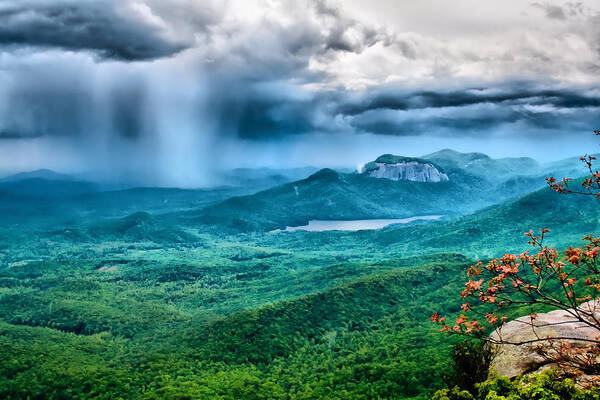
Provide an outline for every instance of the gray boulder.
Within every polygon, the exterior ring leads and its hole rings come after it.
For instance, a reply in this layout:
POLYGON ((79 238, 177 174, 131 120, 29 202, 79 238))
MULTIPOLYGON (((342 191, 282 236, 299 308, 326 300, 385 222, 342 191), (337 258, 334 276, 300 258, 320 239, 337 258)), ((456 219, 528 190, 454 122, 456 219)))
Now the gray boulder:
MULTIPOLYGON (((600 326, 594 327, 577 319, 574 308, 567 310, 556 310, 546 313, 538 314, 534 320, 528 315, 509 322, 503 325, 490 336, 492 340, 513 343, 521 343, 541 339, 537 342, 521 344, 503 344, 493 345, 493 349, 496 355, 491 364, 490 372, 511 378, 521 374, 535 373, 559 366, 556 362, 558 343, 544 340, 550 338, 570 338, 562 341, 572 347, 573 351, 580 348, 584 353, 593 354, 591 350, 595 344, 587 340, 598 340, 600 336, 600 326)), ((579 306, 584 310, 593 314, 596 319, 600 320, 600 301, 593 300, 579 306)), ((584 375, 577 379, 581 382, 598 381, 597 376, 584 375)), ((595 324, 592 318, 586 320, 595 324)))

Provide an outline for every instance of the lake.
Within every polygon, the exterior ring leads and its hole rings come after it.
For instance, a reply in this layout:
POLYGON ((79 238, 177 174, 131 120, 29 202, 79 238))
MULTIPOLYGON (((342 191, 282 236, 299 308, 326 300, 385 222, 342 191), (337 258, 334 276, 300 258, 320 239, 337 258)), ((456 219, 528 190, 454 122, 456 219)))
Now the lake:
POLYGON ((403 224, 418 220, 436 220, 442 217, 441 215, 429 215, 427 216, 418 216, 401 219, 376 219, 354 220, 310 220, 308 225, 292 227, 286 227, 285 232, 290 232, 302 230, 305 231, 312 231, 316 232, 337 230, 346 231, 371 230, 380 229, 393 224, 403 224))

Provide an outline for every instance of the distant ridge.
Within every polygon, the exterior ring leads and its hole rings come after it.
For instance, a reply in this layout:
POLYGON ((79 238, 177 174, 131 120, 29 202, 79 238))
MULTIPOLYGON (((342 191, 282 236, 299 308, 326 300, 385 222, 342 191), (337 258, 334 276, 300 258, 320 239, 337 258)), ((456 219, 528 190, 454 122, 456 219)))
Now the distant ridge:
POLYGON ((54 171, 47 169, 39 169, 33 171, 27 172, 23 172, 11 175, 0 179, 0 182, 12 182, 30 179, 39 179, 61 181, 71 181, 75 180, 72 176, 64 174, 58 173, 54 171))
POLYGON ((425 159, 445 158, 476 159, 491 159, 491 157, 483 153, 477 152, 471 152, 465 153, 461 152, 451 149, 446 148, 423 156, 421 157, 425 159))
POLYGON ((538 176, 543 173, 543 166, 534 159, 527 157, 520 157, 492 158, 486 154, 477 152, 467 153, 463 153, 449 149, 444 149, 433 153, 422 156, 422 158, 432 161, 446 170, 454 170, 461 169, 473 175, 505 178, 509 176, 522 175, 538 176))

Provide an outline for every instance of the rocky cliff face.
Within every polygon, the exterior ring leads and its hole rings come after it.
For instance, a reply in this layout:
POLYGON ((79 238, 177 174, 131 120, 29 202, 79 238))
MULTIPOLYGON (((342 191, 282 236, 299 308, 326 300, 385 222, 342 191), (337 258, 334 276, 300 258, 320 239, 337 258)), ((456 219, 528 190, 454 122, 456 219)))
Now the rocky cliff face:
POLYGON ((448 176, 435 167, 433 164, 425 162, 408 160, 392 163, 379 162, 377 161, 366 165, 361 172, 366 174, 371 177, 378 178, 383 178, 398 181, 402 180, 420 182, 444 182, 449 181, 448 176))
MULTIPOLYGON (((593 342, 600 334, 595 321, 589 320, 592 325, 579 321, 573 317, 575 310, 557 310, 546 313, 540 314, 533 320, 528 316, 522 317, 505 324, 491 335, 492 339, 505 341, 511 343, 521 343, 547 337, 556 338, 571 338, 561 341, 569 346, 571 355, 578 351, 581 355, 589 354, 592 359, 598 356, 593 342)), ((496 354, 490 366, 490 370, 502 376, 513 378, 521 374, 535 373, 558 367, 558 361, 562 359, 558 344, 543 340, 542 341, 517 345, 507 344, 496 345, 494 350, 496 354)), ((594 300, 580 305, 580 309, 594 316, 596 320, 600 319, 600 300, 594 300)), ((578 384, 585 386, 600 383, 600 376, 583 374, 577 377, 578 384)))

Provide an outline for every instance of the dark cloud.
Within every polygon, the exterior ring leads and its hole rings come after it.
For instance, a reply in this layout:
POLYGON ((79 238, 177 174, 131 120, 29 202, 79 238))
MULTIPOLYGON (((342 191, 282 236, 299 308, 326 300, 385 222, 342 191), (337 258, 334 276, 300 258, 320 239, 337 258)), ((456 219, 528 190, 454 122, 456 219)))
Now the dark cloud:
POLYGON ((544 11, 547 17, 553 19, 562 20, 566 20, 567 16, 565 12, 562 7, 556 5, 548 4, 537 3, 533 3, 532 6, 536 7, 544 11))
MULTIPOLYGON (((297 85, 268 84, 256 79, 255 72, 249 72, 250 79, 239 78, 241 74, 235 68, 212 73, 213 78, 207 87, 209 104, 199 102, 191 107, 200 111, 208 107, 211 112, 206 118, 219 137, 262 141, 318 132, 359 132, 389 135, 408 136, 444 133, 458 137, 485 134, 501 127, 514 126, 516 135, 525 134, 529 130, 561 132, 600 125, 600 98, 596 92, 583 88, 544 88, 533 82, 511 82, 494 86, 445 90, 409 91, 405 89, 383 87, 354 92, 347 89, 308 91, 297 85)), ((96 103, 83 83, 84 79, 74 83, 64 79, 40 82, 32 80, 12 91, 12 100, 5 111, 0 138, 47 136, 84 136, 101 122, 103 129, 115 136, 128 140, 139 140, 155 134, 154 122, 158 115, 170 113, 177 104, 190 103, 177 96, 150 104, 147 83, 129 76, 107 88, 103 104, 96 103)), ((176 134, 179 124, 189 122, 174 119, 170 124, 176 134)), ((267 68, 269 63, 264 63, 260 68, 267 68)), ((201 125, 197 134, 202 136, 201 125)))
POLYGON ((543 3, 535 2, 530 5, 541 10, 542 10, 548 18, 563 21, 573 18, 585 16, 591 12, 582 2, 569 2, 559 5, 554 4, 547 2, 543 3))
POLYGON ((94 131, 101 130, 108 134, 128 139, 135 139, 144 135, 150 118, 145 107, 148 95, 148 87, 144 78, 134 73, 123 73, 118 77, 112 77, 108 82, 94 83, 94 75, 80 68, 73 70, 64 67, 60 64, 53 66, 47 66, 45 70, 39 69, 26 69, 12 72, 13 81, 4 86, 5 102, 0 110, 0 133, 0 138, 26 138, 47 136, 78 139, 90 136, 94 131))
POLYGON ((224 96, 215 108, 219 113, 221 132, 246 139, 269 140, 292 135, 320 132, 358 132, 404 136, 424 135, 442 133, 457 137, 486 134, 503 126, 514 130, 514 135, 525 135, 530 131, 550 131, 557 133, 573 129, 583 129, 600 124, 600 97, 580 88, 540 88, 531 82, 515 82, 484 88, 467 88, 451 90, 407 91, 399 88, 393 91, 388 88, 375 89, 360 93, 344 90, 319 92, 308 98, 294 98, 284 91, 272 92, 255 89, 234 97, 224 96))
POLYGON ((586 131, 600 123, 600 118, 597 113, 581 110, 568 115, 561 114, 551 110, 544 111, 519 107, 505 107, 493 106, 485 108, 474 106, 469 106, 450 112, 409 113, 399 117, 381 110, 375 110, 353 118, 350 124, 359 131, 386 135, 405 136, 447 135, 458 138, 466 138, 474 136, 483 137, 490 135, 500 130, 504 130, 516 137, 523 137, 545 133, 550 136, 563 135, 569 132, 579 132, 586 131))
POLYGON ((129 139, 136 139, 143 135, 146 128, 145 123, 149 120, 150 116, 145 112, 145 102, 147 97, 146 88, 143 83, 134 81, 125 86, 120 86, 112 89, 108 97, 109 118, 113 129, 123 137, 129 139))
MULTIPOLYGON (((19 132, 6 130, 0 130, 0 139, 21 139, 25 136, 23 136, 23 132, 19 132)), ((31 137, 36 137, 34 136, 28 136, 31 137)))
POLYGON ((37 77, 22 74, 23 78, 29 78, 19 82, 18 87, 6 89, 10 99, 0 113, 0 129, 10 133, 11 137, 69 136, 78 135, 86 131, 89 127, 86 121, 90 120, 94 109, 91 94, 78 84, 79 77, 72 77, 72 80, 64 76, 47 77, 41 74, 37 77))
POLYGON ((404 91, 399 89, 393 92, 388 89, 375 90, 364 93, 356 100, 337 105, 336 113, 349 121, 349 125, 360 131, 380 134, 409 136, 443 132, 457 137, 486 134, 502 127, 513 127, 515 135, 525 135, 530 131, 538 131, 543 130, 561 134, 570 129, 583 129, 600 124, 600 117, 597 112, 600 108, 600 98, 597 93, 580 88, 539 88, 532 82, 515 82, 484 88, 465 88, 460 90, 420 91, 404 91))
POLYGON ((393 92, 388 90, 372 91, 362 97, 359 101, 342 104, 339 109, 339 113, 346 115, 355 115, 376 109, 409 110, 428 108, 459 107, 485 103, 511 105, 518 104, 541 105, 550 105, 565 108, 600 107, 600 98, 596 95, 586 95, 579 90, 557 89, 527 89, 528 83, 522 83, 486 88, 466 88, 461 90, 441 91, 421 91, 407 92, 400 90, 393 92))
POLYGON ((220 116, 220 122, 219 126, 222 133, 226 133, 244 139, 257 139, 274 138, 283 136, 314 132, 316 128, 314 120, 314 106, 311 102, 293 101, 287 101, 273 97, 255 97, 251 99, 247 98, 237 101, 230 99, 226 100, 227 104, 220 116))
MULTIPOLYGON (((192 44, 189 38, 171 36, 164 20, 159 15, 154 15, 151 3, 132 3, 128 1, 108 0, 12 0, 4 1, 0 0, 0 45, 16 47, 41 47, 58 48, 75 51, 85 50, 94 52, 102 57, 126 60, 142 60, 153 59, 172 55, 188 47, 192 44)), ((212 14, 200 15, 195 17, 196 28, 200 30, 205 25, 211 22, 212 14)))
MULTIPOLYGON (((139 80, 133 72, 123 79, 113 72, 99 90, 94 83, 95 78, 82 68, 78 71, 54 71, 56 76, 35 71, 15 72, 12 87, 5 92, 12 98, 4 113, 0 112, 0 126, 13 137, 52 136, 90 136, 90 130, 99 126, 109 134, 131 140, 156 134, 152 121, 160 114, 168 114, 180 103, 192 107, 200 114, 206 106, 211 110, 207 118, 221 136, 257 139, 290 135, 329 129, 326 123, 317 122, 325 98, 319 93, 315 98, 300 86, 304 84, 326 81, 327 77, 321 72, 309 70, 309 64, 314 57, 330 57, 330 53, 360 51, 378 40, 376 31, 340 14, 338 10, 319 1, 310 3, 309 19, 300 19, 290 26, 275 20, 266 20, 258 26, 240 32, 235 29, 227 34, 242 36, 242 40, 232 40, 226 49, 194 49, 199 55, 190 67, 191 73, 209 77, 202 85, 209 99, 208 105, 202 100, 197 101, 176 90, 148 106, 151 88, 161 83, 174 68, 167 68, 158 75, 144 74, 139 80), (278 84, 294 80, 292 84, 278 84)), ((103 1, 72 3, 63 0, 59 2, 29 2, 2 8, 0 20, 11 22, 0 28, 0 42, 20 43, 15 36, 9 37, 5 31, 23 30, 21 43, 51 45, 75 49, 94 50, 106 57, 149 57, 161 47, 150 46, 145 54, 133 54, 131 50, 139 40, 146 41, 160 39, 159 33, 138 21, 125 21, 114 7, 117 3, 103 1), (125 29, 135 35, 115 35, 125 29), (98 31, 109 35, 95 35, 98 31)), ((157 8, 162 17, 186 21, 187 17, 157 8)), ((186 71, 182 79, 191 79, 190 71, 186 71)), ((182 121, 173 121, 174 129, 182 121)), ((200 24, 203 19, 189 23, 200 24)))

